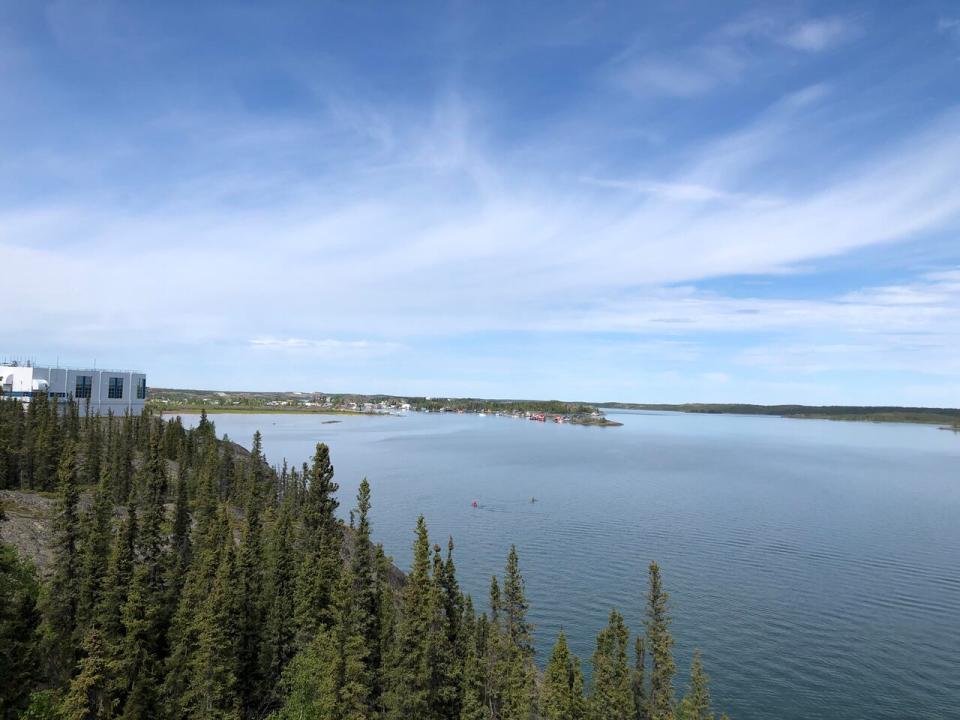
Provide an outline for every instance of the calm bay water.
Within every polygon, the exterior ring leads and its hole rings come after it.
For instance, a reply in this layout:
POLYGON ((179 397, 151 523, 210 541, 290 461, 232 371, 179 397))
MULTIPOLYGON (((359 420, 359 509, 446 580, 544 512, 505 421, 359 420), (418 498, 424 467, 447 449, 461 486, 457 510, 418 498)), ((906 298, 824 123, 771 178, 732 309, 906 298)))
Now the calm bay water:
POLYGON ((752 417, 610 412, 624 427, 592 428, 471 415, 341 416, 339 424, 322 415, 213 415, 218 432, 247 446, 258 428, 270 463, 308 461, 318 440, 330 444, 343 512, 350 507, 362 476, 372 484, 374 534, 401 568, 409 567, 415 520, 423 512, 435 543, 454 537, 459 578, 479 609, 485 608, 490 574, 500 574, 511 542, 518 546, 538 639, 538 661, 543 663, 560 628, 564 628, 576 653, 587 660, 611 606, 620 609, 633 631, 640 631, 649 560, 659 561, 672 604, 681 691, 694 645, 703 651, 717 707, 738 720, 765 718, 907 719, 960 717, 960 436, 930 427, 752 417))

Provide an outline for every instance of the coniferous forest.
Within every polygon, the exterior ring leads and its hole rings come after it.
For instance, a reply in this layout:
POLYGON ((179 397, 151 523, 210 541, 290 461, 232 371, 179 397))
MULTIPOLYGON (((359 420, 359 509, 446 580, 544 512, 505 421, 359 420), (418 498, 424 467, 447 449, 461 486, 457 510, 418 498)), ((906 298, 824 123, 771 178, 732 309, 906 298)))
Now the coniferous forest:
POLYGON ((453 540, 433 545, 422 516, 413 530, 414 561, 404 577, 372 540, 370 487, 365 479, 348 512, 341 511, 328 447, 319 443, 310 465, 270 468, 257 433, 250 452, 222 438, 204 414, 195 430, 157 417, 83 417, 75 403, 57 404, 40 394, 25 407, 18 401, 0 400, 0 489, 55 494, 56 513, 51 530, 52 561, 42 574, 10 544, 0 544, 0 718, 111 719, 180 718, 386 720, 698 720, 713 718, 707 678, 699 654, 695 654, 686 689, 678 687, 668 600, 657 564, 649 565, 644 631, 633 636, 616 610, 598 633, 588 683, 562 632, 548 657, 537 665, 518 551, 511 548, 501 578, 492 578, 488 597, 479 603, 458 587, 453 540))

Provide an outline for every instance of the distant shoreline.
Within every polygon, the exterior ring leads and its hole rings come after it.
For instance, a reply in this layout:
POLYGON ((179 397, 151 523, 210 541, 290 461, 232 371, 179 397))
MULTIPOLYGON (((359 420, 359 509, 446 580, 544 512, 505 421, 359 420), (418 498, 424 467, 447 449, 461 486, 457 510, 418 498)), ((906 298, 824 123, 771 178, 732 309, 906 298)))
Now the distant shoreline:
POLYGON ((779 417, 791 419, 812 419, 857 422, 919 424, 936 426, 955 431, 960 430, 960 409, 892 406, 795 405, 764 405, 740 403, 688 403, 676 404, 654 403, 536 401, 532 400, 487 400, 475 398, 432 398, 379 395, 347 395, 287 392, 232 392, 189 390, 168 390, 155 388, 147 405, 162 414, 262 414, 311 414, 335 416, 386 416, 412 411, 505 415, 588 426, 613 427, 623 424, 605 416, 601 409, 609 411, 626 410, 779 417))
MULTIPOLYGON (((373 416, 379 417, 390 416, 396 416, 396 413, 384 412, 366 412, 362 411, 316 408, 276 407, 259 407, 255 406, 241 407, 207 406, 173 406, 156 409, 162 415, 187 414, 199 414, 205 410, 208 415, 223 414, 267 414, 290 415, 304 414, 325 415, 373 416)), ((563 423, 576 425, 596 427, 618 427, 624 424, 606 417, 583 419, 566 419, 563 423)))
POLYGON ((359 416, 364 415, 387 416, 392 413, 378 412, 368 412, 323 408, 270 407, 248 406, 244 407, 213 406, 186 406, 154 407, 161 415, 181 413, 186 414, 199 414, 204 411, 209 415, 218 414, 308 414, 331 415, 354 415, 359 416))
POLYGON ((818 406, 784 405, 720 404, 650 404, 628 403, 599 403, 598 406, 608 410, 637 410, 679 412, 689 414, 736 415, 777 417, 792 419, 809 419, 857 422, 938 425, 944 429, 956 431, 960 425, 960 409, 881 406, 818 406))

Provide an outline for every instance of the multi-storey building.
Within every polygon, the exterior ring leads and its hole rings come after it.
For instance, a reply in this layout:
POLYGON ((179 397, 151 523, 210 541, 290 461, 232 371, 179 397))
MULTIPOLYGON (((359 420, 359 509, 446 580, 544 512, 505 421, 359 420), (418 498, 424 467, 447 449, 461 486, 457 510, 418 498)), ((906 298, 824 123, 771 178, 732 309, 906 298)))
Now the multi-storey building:
POLYGON ((16 364, 0 365, 0 398, 14 397, 28 403, 35 393, 43 392, 63 403, 70 397, 79 402, 80 412, 105 415, 110 411, 117 415, 128 414, 139 415, 144 407, 147 391, 146 374, 128 371, 89 369, 55 368, 16 364))

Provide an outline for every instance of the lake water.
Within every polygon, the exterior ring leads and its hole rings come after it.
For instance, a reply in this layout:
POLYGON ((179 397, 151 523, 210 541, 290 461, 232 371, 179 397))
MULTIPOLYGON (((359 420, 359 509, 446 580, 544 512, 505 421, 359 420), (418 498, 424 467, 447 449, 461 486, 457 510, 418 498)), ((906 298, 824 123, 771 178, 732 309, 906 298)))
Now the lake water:
POLYGON ((307 461, 319 440, 330 444, 343 511, 350 507, 362 476, 372 484, 374 534, 401 568, 408 568, 416 516, 425 514, 433 540, 442 544, 453 534, 460 581, 483 610, 491 574, 501 572, 511 542, 517 545, 538 639, 538 661, 543 663, 561 626, 578 654, 586 660, 611 607, 620 608, 633 631, 641 630, 647 564, 656 558, 671 596, 681 691, 693 647, 702 648, 716 705, 737 720, 760 718, 912 719, 960 717, 960 436, 933 427, 670 413, 610 412, 624 427, 594 428, 471 415, 343 416, 333 425, 322 415, 213 415, 218 432, 249 447, 252 432, 260 428, 270 463, 307 461))

